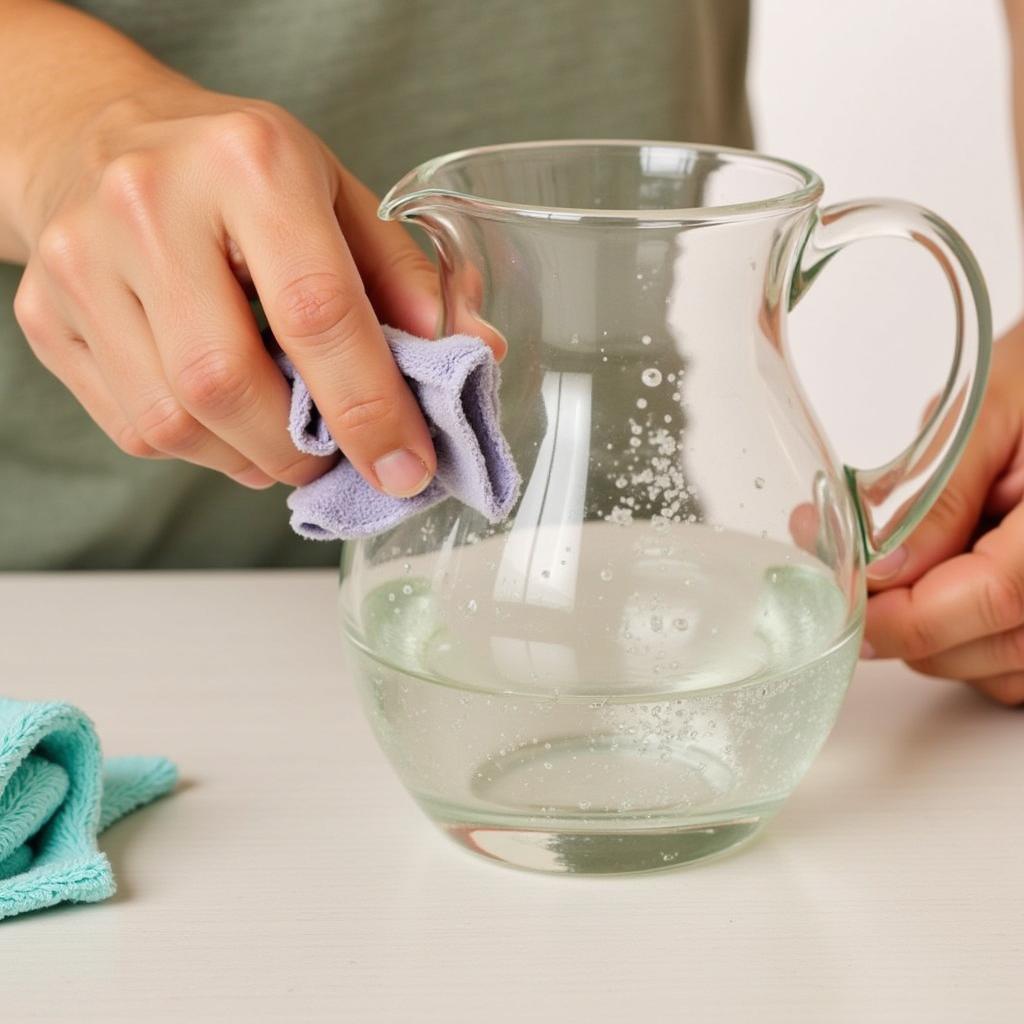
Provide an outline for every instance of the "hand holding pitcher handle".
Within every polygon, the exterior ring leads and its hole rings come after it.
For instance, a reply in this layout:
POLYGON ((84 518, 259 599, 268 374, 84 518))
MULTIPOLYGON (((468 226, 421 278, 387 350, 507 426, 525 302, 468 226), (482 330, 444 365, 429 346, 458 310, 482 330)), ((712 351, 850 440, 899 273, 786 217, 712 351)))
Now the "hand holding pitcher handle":
POLYGON ((990 305, 982 274, 969 248, 952 227, 935 214, 917 205, 897 200, 864 199, 833 205, 820 211, 819 217, 805 244, 790 295, 790 309, 795 305, 829 259, 849 244, 864 239, 887 237, 909 239, 923 246, 939 262, 953 295, 955 315, 955 342, 953 360, 945 386, 917 436, 887 464, 872 468, 844 467, 859 517, 866 560, 869 564, 894 550, 924 517, 943 488, 963 450, 977 414, 987 380, 992 336, 990 305))

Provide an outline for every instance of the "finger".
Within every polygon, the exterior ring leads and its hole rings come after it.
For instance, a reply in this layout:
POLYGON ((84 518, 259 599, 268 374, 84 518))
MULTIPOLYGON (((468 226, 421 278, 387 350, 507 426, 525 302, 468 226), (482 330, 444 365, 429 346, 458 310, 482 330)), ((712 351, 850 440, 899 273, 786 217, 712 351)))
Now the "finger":
POLYGON ((316 181, 290 192, 285 203, 277 199, 271 188, 260 189, 243 204, 228 203, 225 226, 243 253, 274 335, 304 378, 320 412, 345 455, 370 483, 397 498, 419 493, 432 478, 437 462, 428 429, 417 403, 394 362, 337 221, 330 194, 316 181), (252 209, 267 211, 252 217, 252 209))
POLYGON ((990 698, 1004 705, 1011 707, 1016 707, 1024 705, 1024 672, 1016 672, 984 679, 972 681, 971 685, 990 698))
MULTIPOLYGON (((340 187, 334 204, 336 215, 364 283, 371 302, 381 320, 421 337, 432 338, 439 332, 441 308, 438 271, 400 223, 381 221, 377 215, 378 198, 362 183, 339 165, 340 187)), ((454 308, 452 319, 455 331, 481 338, 500 361, 509 347, 502 334, 478 315, 483 295, 481 275, 471 263, 464 263, 456 271, 451 291, 454 308)))
POLYGON ((924 675, 968 681, 1017 672, 1024 674, 1024 628, 1018 628, 958 645, 927 658, 911 662, 910 667, 924 675))
POLYGON ((336 217, 363 281, 368 298, 382 321, 421 337, 435 337, 440 314, 440 294, 438 274, 434 266, 400 223, 393 221, 382 221, 377 215, 379 201, 370 189, 338 164, 339 188, 333 204, 336 217))
POLYGON ((136 457, 151 458, 163 456, 139 436, 111 394, 90 350, 57 315, 55 303, 43 285, 33 282, 31 273, 27 270, 16 295, 14 306, 16 318, 29 344, 40 363, 64 385, 103 432, 125 453, 136 457))
MULTIPOLYGON (((298 486, 321 476, 335 460, 299 453, 285 428, 289 414, 289 389, 283 375, 265 349, 244 292, 232 273, 225 254, 211 238, 206 247, 188 246, 196 252, 189 262, 167 260, 159 270, 132 281, 156 338, 160 361, 174 395, 196 420, 259 468, 269 478, 298 486)), ((177 247, 171 240, 170 251, 187 251, 184 238, 177 247)))
POLYGON ((148 322, 136 296, 122 283, 110 278, 106 284, 94 283, 88 301, 80 301, 74 312, 79 330, 86 339, 108 388, 139 436, 153 448, 170 456, 218 471, 251 488, 262 489, 275 482, 244 455, 207 429, 191 415, 172 391, 159 358, 148 322))
POLYGON ((789 525, 790 534, 797 545, 812 554, 817 554, 818 540, 821 518, 815 506, 810 503, 802 503, 794 508, 790 514, 789 525))
POLYGON ((954 472, 927 515, 904 544, 895 551, 868 566, 867 575, 873 591, 903 586, 922 577, 927 571, 962 551, 967 547, 983 510, 991 486, 1013 456, 1019 432, 1014 429, 1005 406, 988 403, 983 409, 963 455, 954 472))
POLYGON ((959 555, 933 568, 912 586, 899 588, 874 595, 868 603, 866 638, 879 657, 901 657, 908 661, 919 661, 951 648, 988 635, 1006 632, 1024 623, 1024 509, 1023 505, 1007 516, 997 528, 980 538, 970 553, 959 555))

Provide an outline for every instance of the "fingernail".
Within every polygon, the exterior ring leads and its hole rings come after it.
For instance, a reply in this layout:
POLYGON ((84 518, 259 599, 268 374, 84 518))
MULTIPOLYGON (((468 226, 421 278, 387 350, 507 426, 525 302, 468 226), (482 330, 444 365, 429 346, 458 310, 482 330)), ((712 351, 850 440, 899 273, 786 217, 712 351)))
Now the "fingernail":
POLYGON ((421 492, 431 480, 432 475, 420 458, 408 450, 398 449, 379 458, 372 466, 382 488, 393 497, 411 497, 421 492))
POLYGON ((862 643, 860 651, 860 658, 864 660, 870 660, 875 658, 876 654, 875 650, 869 642, 865 640, 862 643))
POLYGON ((239 483, 251 489, 263 490, 271 487, 275 483, 274 479, 259 469, 258 467, 253 466, 248 469, 233 476, 233 479, 239 483))
POLYGON ((867 575, 874 580, 884 580, 896 575, 906 562, 909 553, 905 546, 901 546, 889 554, 878 560, 871 563, 867 568, 867 575))

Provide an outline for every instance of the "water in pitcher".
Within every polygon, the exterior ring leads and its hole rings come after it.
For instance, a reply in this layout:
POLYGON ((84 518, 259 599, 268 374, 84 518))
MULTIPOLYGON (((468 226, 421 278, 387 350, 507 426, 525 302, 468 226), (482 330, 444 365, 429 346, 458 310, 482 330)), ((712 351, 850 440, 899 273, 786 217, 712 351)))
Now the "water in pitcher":
POLYGON ((661 524, 656 530, 596 521, 582 524, 568 543, 532 543, 544 556, 525 560, 500 536, 457 548, 457 563, 433 578, 415 558, 379 567, 381 581, 365 594, 357 623, 346 623, 359 685, 377 735, 417 799, 462 842, 492 856, 527 866, 567 871, 615 871, 621 860, 654 869, 730 847, 770 816, 804 773, 833 724, 857 654, 860 618, 822 563, 789 545, 697 524, 661 524))

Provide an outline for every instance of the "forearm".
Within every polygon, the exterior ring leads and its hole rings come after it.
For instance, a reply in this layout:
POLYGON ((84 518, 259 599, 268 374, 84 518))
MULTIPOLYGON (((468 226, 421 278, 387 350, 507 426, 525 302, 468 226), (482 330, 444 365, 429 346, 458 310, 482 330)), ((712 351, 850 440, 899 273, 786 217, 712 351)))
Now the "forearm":
POLYGON ((63 152, 78 144, 78 134, 96 113, 112 103, 173 82, 185 81, 113 28, 74 9, 48 0, 0 0, 0 158, 0 261, 25 262, 28 252, 33 208, 39 205, 38 192, 53 187, 43 169, 49 162, 60 161, 63 152))

